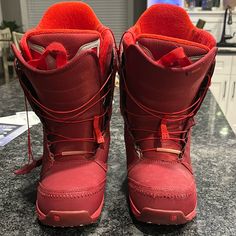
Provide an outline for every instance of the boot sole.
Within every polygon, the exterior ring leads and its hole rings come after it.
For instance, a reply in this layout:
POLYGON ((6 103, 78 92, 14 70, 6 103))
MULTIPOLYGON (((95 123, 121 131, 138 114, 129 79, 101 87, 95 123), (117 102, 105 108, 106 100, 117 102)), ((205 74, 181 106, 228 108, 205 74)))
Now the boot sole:
POLYGON ((187 215, 186 215, 181 211, 177 211, 154 209, 146 207, 144 207, 141 211, 141 212, 136 208, 130 197, 129 198, 130 202, 131 210, 133 214, 138 221, 141 221, 146 223, 162 225, 176 225, 185 224, 191 221, 196 215, 196 206, 193 211, 187 215))
POLYGON ((104 199, 103 199, 98 209, 91 215, 90 215, 88 211, 84 210, 80 211, 60 211, 52 210, 46 215, 39 209, 37 201, 36 204, 36 210, 38 217, 39 220, 42 224, 55 227, 73 227, 82 226, 94 223, 97 221, 101 213, 104 201, 104 199))

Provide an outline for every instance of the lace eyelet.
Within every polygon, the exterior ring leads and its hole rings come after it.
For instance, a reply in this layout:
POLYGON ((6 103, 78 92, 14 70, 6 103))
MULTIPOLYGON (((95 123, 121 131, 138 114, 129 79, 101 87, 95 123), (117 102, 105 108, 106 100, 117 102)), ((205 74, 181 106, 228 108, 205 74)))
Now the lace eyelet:
POLYGON ((183 149, 180 154, 178 156, 178 160, 181 161, 183 160, 183 149))
POLYGON ((143 155, 143 154, 139 146, 135 145, 135 151, 139 159, 142 159, 143 155))

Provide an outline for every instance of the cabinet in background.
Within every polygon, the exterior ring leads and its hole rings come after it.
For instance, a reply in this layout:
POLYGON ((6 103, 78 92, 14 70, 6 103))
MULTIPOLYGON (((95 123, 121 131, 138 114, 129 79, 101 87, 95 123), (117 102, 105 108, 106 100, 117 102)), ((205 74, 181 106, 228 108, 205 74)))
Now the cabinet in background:
MULTIPOLYGON (((212 78, 212 81, 210 89, 225 116, 235 133, 236 133, 236 49, 231 49, 235 51, 235 54, 223 54, 217 55, 216 60, 216 65, 214 74, 212 78)), ((224 11, 219 10, 215 11, 190 11, 188 12, 192 21, 195 26, 200 18, 206 22, 204 29, 209 32, 215 37, 217 42, 220 42, 223 27, 224 15, 224 11)), ((226 26, 226 34, 233 35, 234 32, 236 32, 236 11, 234 11, 232 16, 233 24, 226 26)), ((227 42, 236 42, 236 35, 234 38, 227 42)))
POLYGON ((226 115, 227 107, 228 96, 230 80, 231 75, 232 63, 232 56, 226 56, 218 55, 216 59, 216 64, 214 74, 212 79, 211 88, 210 86, 211 91, 215 97, 221 108, 224 114, 226 115))
POLYGON ((218 55, 216 58, 216 66, 214 74, 212 78, 212 81, 210 89, 212 93, 217 101, 228 121, 235 133, 236 133, 236 55, 232 56, 233 55, 218 55))
MULTIPOLYGON (((194 25, 196 25, 199 19, 201 19, 205 21, 206 23, 203 29, 209 32, 215 37, 217 42, 219 42, 221 38, 223 27, 224 16, 224 12, 223 10, 211 11, 201 11, 197 10, 195 11, 189 11, 188 13, 194 25)), ((231 25, 226 25, 226 34, 231 35, 233 35, 234 32, 236 32, 236 11, 234 11, 232 17, 233 24, 231 25)), ((233 39, 227 41, 230 42, 236 42, 236 35, 233 39)))
POLYGON ((231 76, 229 85, 229 89, 227 105, 226 117, 231 125, 234 131, 236 132, 236 56, 234 56, 233 59, 233 63, 231 76))
POLYGON ((212 80, 210 88, 211 91, 221 108, 223 113, 226 115, 227 105, 227 97, 229 89, 229 75, 223 75, 217 76, 219 75, 214 75, 212 79, 212 80))

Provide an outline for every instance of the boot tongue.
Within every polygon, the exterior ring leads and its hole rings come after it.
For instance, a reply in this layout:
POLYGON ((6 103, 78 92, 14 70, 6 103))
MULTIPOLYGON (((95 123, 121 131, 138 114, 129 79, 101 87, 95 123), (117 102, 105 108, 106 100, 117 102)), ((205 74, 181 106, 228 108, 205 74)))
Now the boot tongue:
POLYGON ((29 36, 27 40, 27 49, 30 55, 31 59, 29 63, 39 69, 48 70, 57 68, 65 64, 74 57, 84 50, 93 49, 99 56, 99 37, 97 34, 69 33, 59 33, 61 32, 51 33, 46 32, 44 33, 40 32, 40 33, 29 36), (34 62, 38 60, 42 61, 39 64, 34 62), (61 61, 58 66, 58 60, 61 61), (66 61, 64 58, 66 55, 66 61))
POLYGON ((197 61, 198 60, 208 52, 207 48, 201 46, 201 45, 187 41, 183 40, 177 40, 174 38, 163 39, 160 35, 160 38, 140 38, 137 42, 137 43, 147 56, 151 57, 153 60, 157 61, 179 47, 183 48, 183 50, 187 57, 193 62, 197 61))

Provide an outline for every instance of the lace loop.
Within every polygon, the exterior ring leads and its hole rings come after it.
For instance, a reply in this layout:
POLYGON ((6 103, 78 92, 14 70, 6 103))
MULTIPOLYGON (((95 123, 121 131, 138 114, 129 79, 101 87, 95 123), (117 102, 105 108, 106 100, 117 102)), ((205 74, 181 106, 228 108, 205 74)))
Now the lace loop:
POLYGON ((44 70, 53 69, 48 67, 50 66, 47 63, 48 56, 51 56, 51 59, 55 60, 55 66, 57 68, 59 68, 63 66, 67 63, 67 52, 63 45, 59 43, 55 42, 53 42, 47 46, 42 55, 37 59, 33 59, 27 62, 30 64, 30 65, 36 68, 44 70), (54 58, 55 56, 55 59, 54 58))

